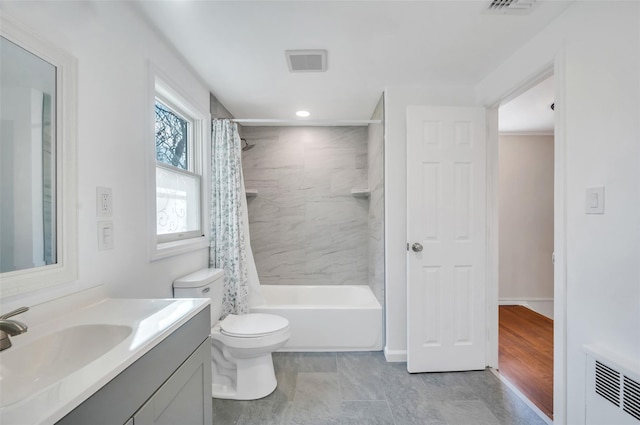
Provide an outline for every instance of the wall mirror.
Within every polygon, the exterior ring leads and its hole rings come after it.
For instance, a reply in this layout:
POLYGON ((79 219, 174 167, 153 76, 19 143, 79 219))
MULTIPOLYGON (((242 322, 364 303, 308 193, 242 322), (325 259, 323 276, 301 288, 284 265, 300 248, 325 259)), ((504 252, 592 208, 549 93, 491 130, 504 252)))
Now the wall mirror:
POLYGON ((65 52, 33 36, 15 21, 3 15, 0 27, 0 280, 0 299, 35 291, 45 287, 71 281, 76 278, 75 145, 76 112, 75 107, 75 60, 65 52))

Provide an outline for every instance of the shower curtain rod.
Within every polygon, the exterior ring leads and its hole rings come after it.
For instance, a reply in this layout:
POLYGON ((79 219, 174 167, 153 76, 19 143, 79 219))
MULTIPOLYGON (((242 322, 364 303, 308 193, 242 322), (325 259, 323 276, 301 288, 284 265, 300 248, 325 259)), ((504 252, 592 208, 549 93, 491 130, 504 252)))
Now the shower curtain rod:
POLYGON ((382 120, 296 120, 274 119, 231 119, 231 121, 241 124, 255 124, 276 125, 281 124, 305 126, 313 125, 314 126, 355 126, 373 124, 381 124, 382 120))

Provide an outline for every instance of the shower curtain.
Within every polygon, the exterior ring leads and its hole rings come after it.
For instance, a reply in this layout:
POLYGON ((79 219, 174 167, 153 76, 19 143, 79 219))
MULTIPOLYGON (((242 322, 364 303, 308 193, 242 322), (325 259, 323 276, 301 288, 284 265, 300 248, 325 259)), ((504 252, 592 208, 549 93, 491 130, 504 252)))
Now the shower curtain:
POLYGON ((212 120, 211 171, 211 225, 209 266, 224 269, 225 275, 225 288, 223 296, 223 317, 229 314, 246 314, 250 305, 262 302, 256 268, 250 246, 247 205, 241 166, 241 143, 236 123, 226 120, 212 120))

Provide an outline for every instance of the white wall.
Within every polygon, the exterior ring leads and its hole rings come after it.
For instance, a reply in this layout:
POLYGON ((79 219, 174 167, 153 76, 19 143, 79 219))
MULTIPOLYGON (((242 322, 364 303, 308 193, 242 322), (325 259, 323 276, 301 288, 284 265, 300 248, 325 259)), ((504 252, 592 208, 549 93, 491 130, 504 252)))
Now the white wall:
MULTIPOLYGON (((532 39, 476 87, 480 103, 490 104, 552 62, 559 52, 564 60, 555 74, 559 87, 564 83, 564 92, 557 91, 556 111, 564 115, 564 132, 555 139, 564 138, 565 172, 566 267, 567 395, 566 424, 584 424, 585 382, 585 359, 583 344, 601 344, 640 369, 640 270, 638 263, 640 256, 640 142, 640 5, 636 2, 608 2, 577 2, 542 32, 532 39), (605 215, 585 215, 585 187, 605 186, 605 215)), ((554 416, 557 423, 563 423, 563 413, 554 416)))
MULTIPOLYGON (((501 304, 549 301, 552 314, 553 287, 553 266, 552 262, 554 225, 553 221, 554 183, 554 136, 544 136, 500 135, 499 140, 499 296, 501 304)), ((535 305, 528 305, 535 310, 535 305)))
POLYGON ((384 142, 385 186, 385 237, 385 296, 386 308, 385 317, 386 339, 385 354, 388 361, 406 361, 407 335, 407 321, 406 262, 407 224, 406 189, 407 185, 406 166, 406 108, 411 105, 470 106, 475 104, 473 87, 453 87, 441 86, 430 88, 410 88, 402 87, 386 88, 384 97, 385 105, 385 138, 384 142))
POLYGON ((127 2, 2 2, 2 11, 27 26, 36 34, 75 56, 78 66, 78 242, 79 260, 78 281, 40 294, 2 301, 6 304, 13 302, 27 303, 69 290, 104 283, 111 295, 130 297, 170 297, 172 279, 207 265, 207 249, 153 262, 148 261, 148 202, 153 202, 154 193, 149 193, 147 184, 148 144, 154 142, 151 128, 152 112, 148 110, 149 64, 149 60, 173 81, 179 82, 188 99, 207 115, 209 110, 209 90, 181 60, 132 10, 127 2), (96 186, 112 187, 113 193, 114 250, 97 251, 96 186))

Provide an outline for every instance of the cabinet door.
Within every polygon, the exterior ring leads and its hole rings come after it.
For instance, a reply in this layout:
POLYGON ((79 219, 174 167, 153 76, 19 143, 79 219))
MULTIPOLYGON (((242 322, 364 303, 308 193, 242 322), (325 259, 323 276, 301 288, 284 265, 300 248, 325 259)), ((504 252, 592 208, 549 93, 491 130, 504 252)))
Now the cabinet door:
POLYGON ((211 349, 209 339, 201 345, 137 412, 134 416, 134 425, 212 425, 211 370, 211 349))

